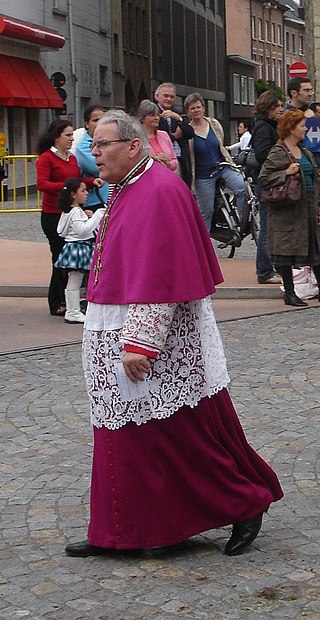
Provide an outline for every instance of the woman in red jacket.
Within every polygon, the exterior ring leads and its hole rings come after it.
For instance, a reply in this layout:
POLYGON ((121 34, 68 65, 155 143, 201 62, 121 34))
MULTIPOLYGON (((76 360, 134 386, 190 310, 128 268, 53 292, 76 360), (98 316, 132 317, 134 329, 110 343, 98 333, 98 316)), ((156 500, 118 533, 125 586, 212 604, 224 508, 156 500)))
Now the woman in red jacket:
MULTIPOLYGON (((68 120, 58 119, 52 122, 47 131, 40 137, 38 151, 40 155, 36 165, 37 171, 37 190, 43 192, 41 222, 42 229, 48 240, 52 256, 52 274, 49 286, 48 301, 51 315, 64 316, 65 312, 65 299, 64 292, 67 276, 66 270, 54 267, 54 264, 58 258, 65 241, 57 234, 57 226, 61 213, 57 205, 59 195, 67 179, 82 176, 75 156, 70 151, 73 140, 73 128, 68 120)), ((86 185, 91 189, 94 185, 101 186, 104 182, 99 179, 85 179, 86 185)))

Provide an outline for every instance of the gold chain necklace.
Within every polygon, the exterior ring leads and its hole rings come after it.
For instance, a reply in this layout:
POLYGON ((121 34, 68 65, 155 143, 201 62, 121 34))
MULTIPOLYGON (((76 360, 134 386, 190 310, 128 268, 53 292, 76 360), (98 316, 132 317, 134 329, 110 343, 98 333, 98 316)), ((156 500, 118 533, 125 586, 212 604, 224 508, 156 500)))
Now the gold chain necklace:
POLYGON ((116 186, 118 190, 116 194, 106 207, 106 212, 104 217, 100 235, 99 240, 96 246, 97 248, 97 258, 96 263, 93 269, 95 275, 94 280, 93 286, 96 286, 98 281, 99 275, 102 268, 102 262, 101 258, 102 256, 103 244, 106 234, 110 217, 111 211, 116 201, 129 182, 139 171, 143 169, 149 160, 150 158, 148 154, 139 162, 134 167, 116 186))

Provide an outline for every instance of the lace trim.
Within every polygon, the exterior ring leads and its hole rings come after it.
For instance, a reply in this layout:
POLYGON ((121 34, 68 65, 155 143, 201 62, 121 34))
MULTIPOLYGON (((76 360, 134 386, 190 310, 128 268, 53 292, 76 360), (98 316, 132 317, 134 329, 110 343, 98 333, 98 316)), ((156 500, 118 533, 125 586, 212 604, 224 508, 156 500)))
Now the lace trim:
POLYGON ((122 333, 122 342, 125 344, 136 345, 154 352, 160 353, 164 346, 168 331, 171 325, 177 304, 171 303, 165 304, 129 304, 128 312, 122 333))
POLYGON ((97 427, 105 426, 111 430, 118 429, 130 421, 139 425, 153 419, 163 419, 169 417, 185 405, 195 407, 204 396, 212 396, 228 385, 229 381, 221 339, 215 320, 210 299, 177 304, 164 346, 157 359, 153 363, 148 378, 149 394, 133 401, 122 401, 119 392, 115 367, 122 357, 122 330, 106 331, 91 331, 85 330, 83 342, 83 365, 88 394, 90 400, 92 424, 97 427))

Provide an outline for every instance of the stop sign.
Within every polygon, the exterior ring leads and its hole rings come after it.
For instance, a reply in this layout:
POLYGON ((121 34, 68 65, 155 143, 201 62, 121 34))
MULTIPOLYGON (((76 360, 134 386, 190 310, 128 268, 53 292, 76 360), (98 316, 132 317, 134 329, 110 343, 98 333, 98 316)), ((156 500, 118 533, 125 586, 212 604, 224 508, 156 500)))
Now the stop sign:
POLYGON ((292 63, 289 68, 289 74, 291 78, 298 76, 299 77, 306 77, 308 74, 308 69, 305 63, 301 62, 302 61, 298 61, 293 63, 292 63))

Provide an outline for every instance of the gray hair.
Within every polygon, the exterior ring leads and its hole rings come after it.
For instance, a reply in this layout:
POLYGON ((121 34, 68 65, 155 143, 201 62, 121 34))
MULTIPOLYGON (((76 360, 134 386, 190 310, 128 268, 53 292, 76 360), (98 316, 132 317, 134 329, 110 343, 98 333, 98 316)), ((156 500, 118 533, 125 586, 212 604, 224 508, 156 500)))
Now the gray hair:
POLYGON ((155 91, 155 95, 158 95, 159 93, 160 89, 170 87, 168 88, 173 88, 176 95, 176 88, 174 84, 169 82, 164 82, 159 85, 155 91))
POLYGON ((145 99, 146 100, 141 101, 137 114, 137 118, 142 122, 146 116, 150 115, 159 114, 159 109, 157 105, 153 102, 149 100, 145 99))
POLYGON ((205 106, 205 102, 203 98, 198 92, 194 92, 194 93, 189 94, 186 98, 184 102, 185 109, 188 110, 189 106, 194 103, 198 101, 204 106, 205 106))
POLYGON ((110 110, 101 117, 97 123, 97 126, 113 123, 116 123, 117 127, 117 133, 120 140, 132 140, 136 138, 139 138, 141 145, 141 150, 148 152, 149 150, 149 145, 148 138, 140 122, 135 118, 120 110, 110 110))

